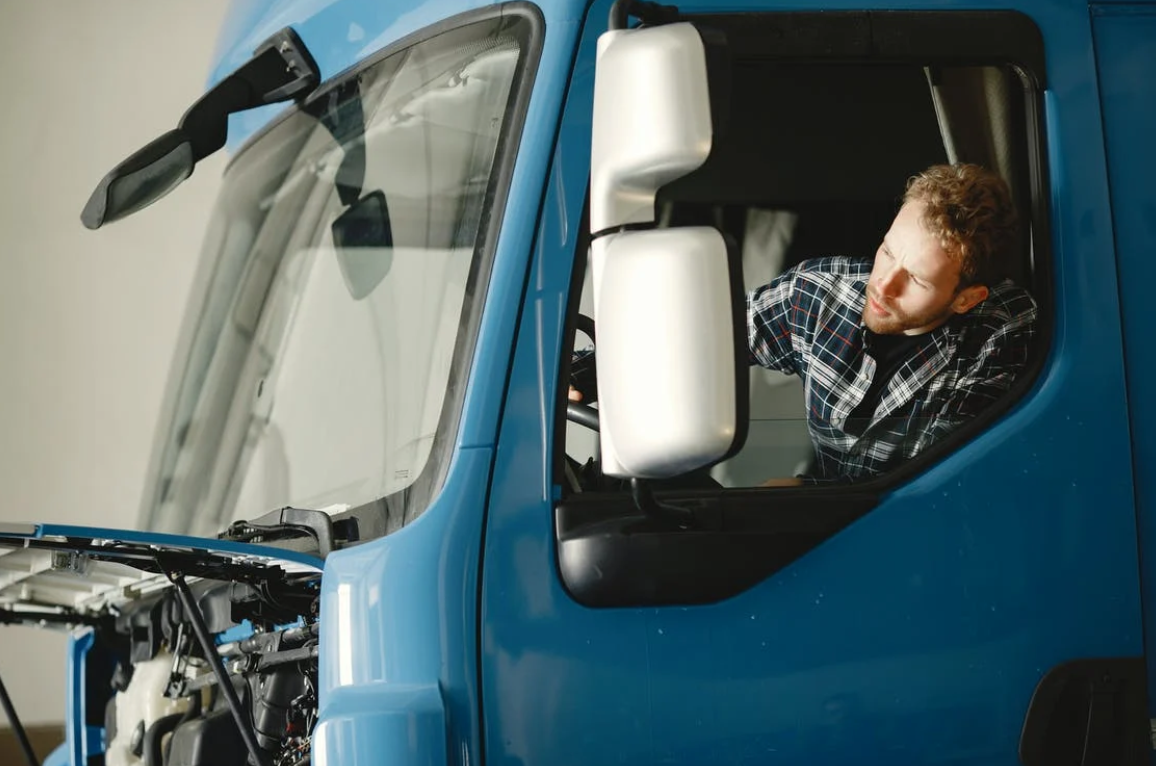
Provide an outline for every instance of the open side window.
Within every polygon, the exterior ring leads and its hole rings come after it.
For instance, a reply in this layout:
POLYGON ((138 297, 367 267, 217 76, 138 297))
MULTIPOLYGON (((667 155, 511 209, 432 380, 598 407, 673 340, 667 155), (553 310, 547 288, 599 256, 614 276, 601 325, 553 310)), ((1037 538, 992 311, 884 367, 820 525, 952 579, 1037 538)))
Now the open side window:
MULTIPOLYGON (((715 466, 654 485, 661 506, 680 510, 681 525, 641 512, 624 483, 601 475, 596 434, 571 419, 565 434, 566 461, 559 478, 565 497, 557 512, 560 570, 577 599, 592 605, 707 602, 732 595, 779 569, 874 507, 883 493, 960 448, 1008 410, 1030 388, 1047 352, 1051 313, 1042 116, 1043 46, 1034 24, 1018 12, 988 12, 776 13, 692 17, 695 25, 723 32, 730 57, 730 93, 723 140, 716 140, 705 164, 661 188, 654 207, 658 227, 707 226, 720 230, 741 252, 744 288, 753 289, 807 259, 828 256, 872 257, 900 206, 907 179, 933 164, 970 161, 997 171, 1009 185, 1021 219, 1023 236, 1016 254, 1006 262, 1005 275, 1032 295, 1040 310, 1030 364, 1001 399, 910 460, 869 481, 840 486, 786 490, 754 489, 766 480, 806 473, 813 457, 803 382, 798 377, 751 367, 748 437, 742 450, 715 466)), ((571 315, 593 315, 592 279, 575 279, 571 315)), ((574 347, 581 349, 594 342, 580 333, 574 347)))
MULTIPOLYGON (((871 258, 896 214, 907 178, 936 163, 972 162, 997 170, 1008 182, 1026 222, 1031 216, 1030 143, 1025 121, 1025 83, 1015 68, 1007 65, 832 64, 740 59, 734 67, 735 93, 764 93, 765 99, 736 100, 729 136, 702 169, 666 187, 659 198, 664 220, 675 227, 694 223, 717 226, 737 242, 742 255, 744 289, 752 290, 806 260, 825 256, 871 258)), ((754 366, 750 370, 750 421, 747 443, 740 454, 712 469, 712 476, 723 486, 755 486, 768 479, 808 473, 813 457, 802 378, 754 366)), ((1037 247, 1025 236, 1020 253, 1006 262, 1006 275, 1036 296, 1044 295, 1043 274, 1032 265, 1037 247)))

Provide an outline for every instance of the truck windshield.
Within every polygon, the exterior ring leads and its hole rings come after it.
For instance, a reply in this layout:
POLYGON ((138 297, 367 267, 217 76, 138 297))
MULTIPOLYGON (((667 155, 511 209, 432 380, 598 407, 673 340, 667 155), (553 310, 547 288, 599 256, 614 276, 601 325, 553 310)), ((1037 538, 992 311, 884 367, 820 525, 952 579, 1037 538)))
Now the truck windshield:
POLYGON ((507 16, 445 31, 345 76, 251 141, 231 163, 211 226, 188 320, 184 367, 176 370, 141 516, 149 529, 200 535, 216 533, 230 522, 289 506, 357 516, 360 539, 388 533, 422 512, 440 485, 450 457, 480 305, 474 298, 483 290, 498 213, 493 204, 507 133, 517 121, 512 114, 529 23, 507 16))

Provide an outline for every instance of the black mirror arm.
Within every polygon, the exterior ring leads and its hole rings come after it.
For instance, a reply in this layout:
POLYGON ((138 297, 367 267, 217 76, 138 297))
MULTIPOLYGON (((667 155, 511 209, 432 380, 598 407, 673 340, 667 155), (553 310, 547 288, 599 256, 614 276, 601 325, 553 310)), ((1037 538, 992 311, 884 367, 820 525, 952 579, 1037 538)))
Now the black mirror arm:
POLYGON ((250 108, 253 100, 249 85, 233 73, 220 82, 190 107, 182 118, 177 129, 189 142, 192 148, 192 157, 195 164, 225 146, 227 135, 227 118, 230 113, 250 108))
POLYGON ((186 111, 177 128, 166 133, 120 163, 99 183, 80 215, 86 228, 95 229, 133 213, 157 201, 190 176, 197 163, 225 145, 229 114, 288 99, 305 99, 320 83, 320 72, 313 58, 292 29, 286 27, 261 44, 248 61, 212 88, 186 111))
POLYGON ((630 481, 631 492, 636 508, 650 518, 675 525, 678 529, 685 530, 694 528, 696 524, 695 516, 690 510, 667 504, 657 500, 654 496, 649 483, 645 480, 633 477, 630 481))
POLYGON ((320 70, 311 54, 292 28, 287 27, 268 38, 254 53, 254 59, 264 56, 267 51, 275 51, 287 74, 293 77, 280 87, 266 91, 263 96, 267 104, 293 99, 302 99, 314 90, 320 82, 320 70))
POLYGON ((181 119, 178 129, 188 137, 192 145, 194 162, 200 161, 224 146, 227 136, 227 118, 229 114, 286 100, 303 98, 313 91, 320 82, 320 72, 313 58, 292 28, 285 28, 272 36, 258 47, 250 60, 227 76, 190 107, 181 119))
POLYGON ((681 19, 677 6, 665 5, 647 0, 616 0, 612 6, 609 15, 609 29, 614 30, 627 29, 629 22, 629 17, 633 16, 640 19, 644 25, 658 25, 677 22, 681 19))

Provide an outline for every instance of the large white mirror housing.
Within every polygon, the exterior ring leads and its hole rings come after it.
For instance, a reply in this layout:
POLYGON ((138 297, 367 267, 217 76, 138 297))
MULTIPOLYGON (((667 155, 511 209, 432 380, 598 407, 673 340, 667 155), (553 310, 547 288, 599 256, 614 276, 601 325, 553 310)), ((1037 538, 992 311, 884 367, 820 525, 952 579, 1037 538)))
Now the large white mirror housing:
POLYGON ((599 38, 596 68, 591 177, 591 230, 596 233, 629 224, 652 223, 655 219, 655 195, 660 187, 702 165, 711 151, 712 129, 705 46, 700 34, 691 24, 683 22, 658 27, 607 32, 599 38))
POLYGON ((662 186, 702 166, 710 152, 713 136, 706 47, 698 30, 687 22, 608 32, 600 38, 595 85, 591 194, 592 262, 597 343, 600 434, 603 472, 611 476, 646 479, 667 478, 713 464, 741 448, 746 426, 746 347, 738 260, 718 231, 710 227, 656 228, 655 198, 662 186))

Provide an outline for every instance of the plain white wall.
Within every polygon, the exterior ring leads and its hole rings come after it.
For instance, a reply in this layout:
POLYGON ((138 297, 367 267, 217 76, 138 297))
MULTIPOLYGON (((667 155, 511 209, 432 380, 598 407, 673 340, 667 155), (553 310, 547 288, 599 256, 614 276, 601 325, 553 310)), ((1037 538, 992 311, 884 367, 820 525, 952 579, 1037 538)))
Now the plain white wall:
MULTIPOLYGON (((177 123, 186 108, 203 92, 226 0, 185 2, 129 0, 1 0, 0 9, 0 105, 0 301, 0 521, 39 520, 118 527, 134 527, 164 384, 203 233, 224 164, 221 156, 201 164, 189 181, 151 208, 94 233, 82 228, 78 215, 94 186, 114 164, 177 123)), ((65 640, 59 633, 0 626, 0 671, 24 723, 60 722, 63 717, 65 640)))

